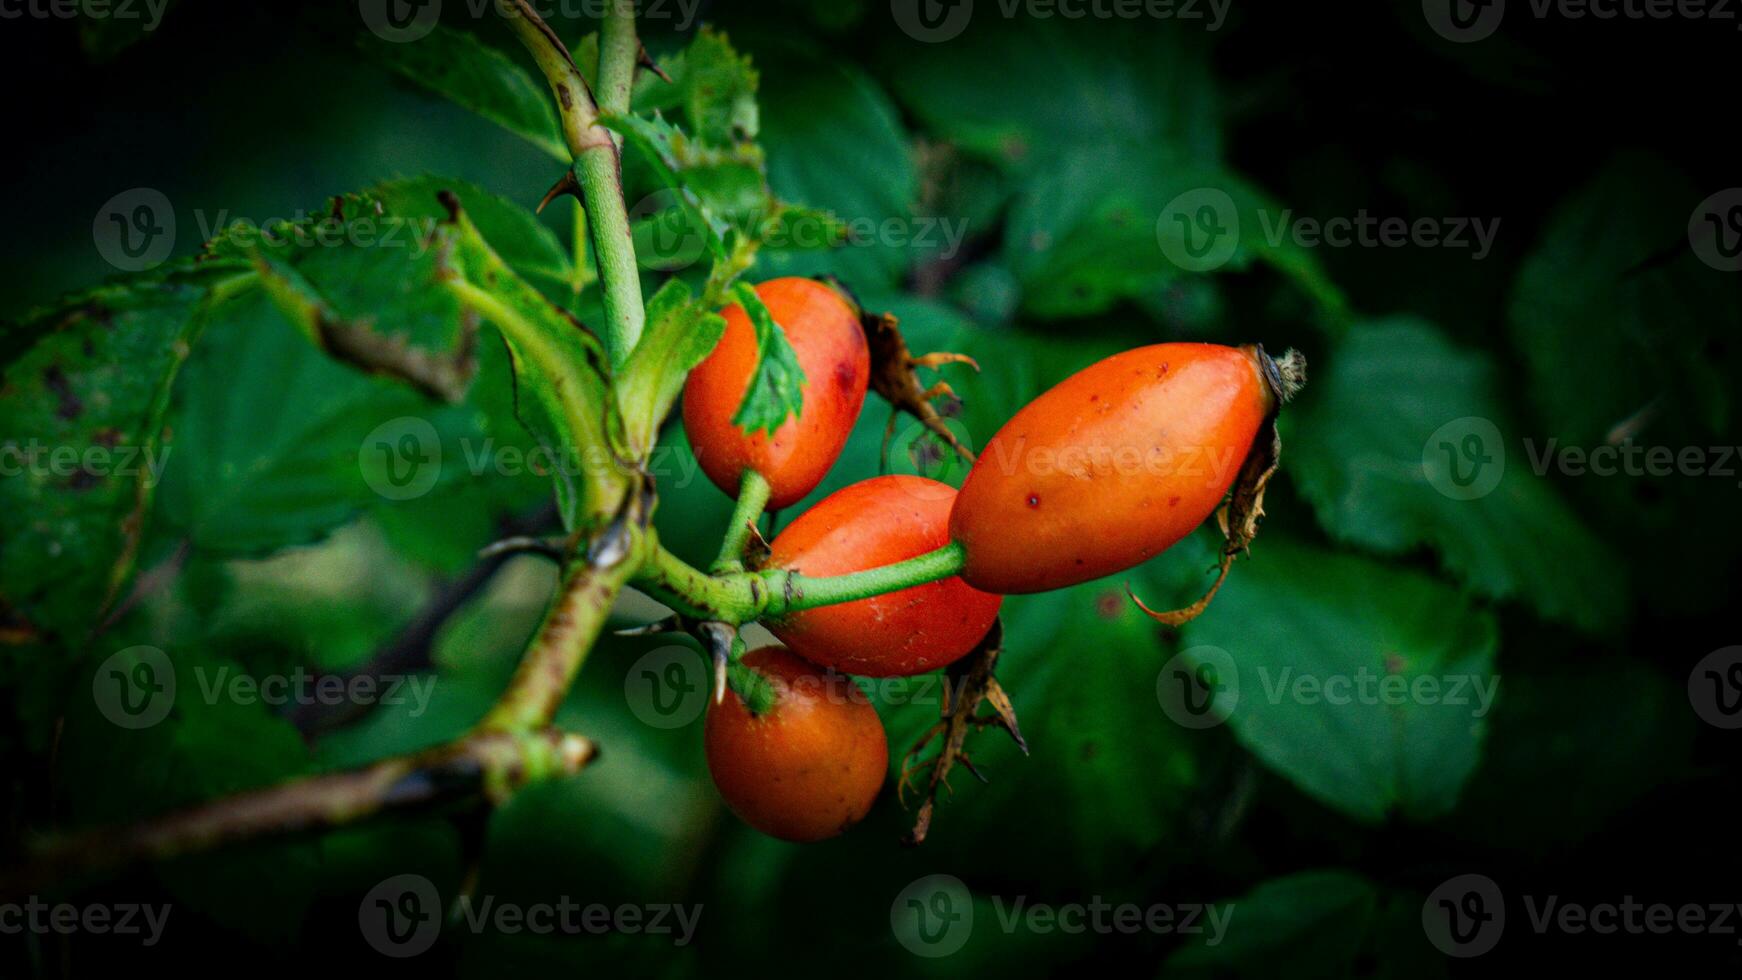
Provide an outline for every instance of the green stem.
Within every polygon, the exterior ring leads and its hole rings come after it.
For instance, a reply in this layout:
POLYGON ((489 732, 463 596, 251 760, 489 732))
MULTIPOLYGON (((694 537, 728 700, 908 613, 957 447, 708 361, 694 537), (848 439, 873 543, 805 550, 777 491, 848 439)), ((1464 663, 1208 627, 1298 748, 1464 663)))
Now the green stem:
POLYGON ((576 171, 586 206, 590 212, 593 249, 602 286, 607 325, 605 342, 613 371, 621 368, 640 339, 646 323, 639 269, 635 255, 627 211, 621 187, 619 155, 615 146, 591 148, 576 158, 576 171))
MULTIPOLYGON (((599 109, 588 83, 555 33, 536 13, 526 0, 497 0, 497 9, 540 68, 557 99, 564 137, 574 157, 574 170, 590 220, 594 253, 602 285, 606 319, 606 348, 613 369, 621 367, 640 338, 645 320, 639 272, 633 247, 621 181, 619 147, 614 135, 598 123, 599 109)), ((607 27, 618 47, 625 32, 629 41, 629 71, 632 79, 635 55, 633 24, 611 26, 613 20, 633 17, 633 9, 614 1, 607 27)), ((620 72, 621 51, 609 47, 601 51, 601 71, 620 72)))
POLYGON ((682 561, 662 546, 657 547, 632 582, 665 602, 678 612, 689 617, 737 624, 882 595, 958 574, 965 563, 965 551, 959 543, 952 542, 934 551, 886 566, 837 576, 809 577, 783 569, 768 569, 758 572, 731 572, 711 576, 682 561))
POLYGON ((635 5, 633 0, 611 0, 603 22, 600 39, 600 66, 598 83, 600 107, 607 113, 626 114, 630 111, 634 75, 638 62, 639 49, 635 21, 635 5))
POLYGON ((763 512, 772 492, 770 483, 754 469, 746 468, 742 476, 740 491, 717 558, 712 569, 716 571, 739 571, 743 567, 740 563, 750 530, 763 512))

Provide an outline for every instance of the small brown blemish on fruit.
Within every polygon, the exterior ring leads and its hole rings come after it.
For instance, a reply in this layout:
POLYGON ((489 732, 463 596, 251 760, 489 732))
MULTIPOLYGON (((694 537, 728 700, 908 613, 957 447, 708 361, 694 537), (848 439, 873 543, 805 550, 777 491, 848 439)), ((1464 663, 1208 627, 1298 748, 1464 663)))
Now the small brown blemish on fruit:
POLYGON ((1112 591, 1101 594, 1096 601, 1096 613, 1105 619, 1116 619, 1122 608, 1122 603, 1120 594, 1112 591))
POLYGON ((1030 508, 1037 508, 1040 503, 1040 498, 1038 494, 1031 493, 1027 498, 1027 503, 1030 508))
POLYGON ((1177 507, 1182 498, 1176 495, 1169 498, 1169 507, 1177 507))

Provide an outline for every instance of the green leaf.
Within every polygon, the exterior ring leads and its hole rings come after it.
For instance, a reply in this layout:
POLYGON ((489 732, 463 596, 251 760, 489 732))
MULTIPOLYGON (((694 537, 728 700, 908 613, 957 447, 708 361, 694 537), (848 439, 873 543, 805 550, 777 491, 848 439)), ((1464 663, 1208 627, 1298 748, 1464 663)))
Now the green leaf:
MULTIPOLYGON (((1156 701, 1154 679, 1166 657, 1159 634, 1126 597, 1118 581, 1106 580, 1051 593, 1008 597, 1004 604, 1005 646, 996 671, 1015 708, 1029 751, 1026 756, 995 726, 969 735, 968 754, 989 782, 951 780, 955 793, 941 793, 927 846, 1003 878, 1048 881, 1062 874, 1108 886, 1140 860, 1152 870, 1189 855, 1193 845, 1191 812, 1205 802, 1194 796, 1207 770, 1196 735, 1168 722, 1156 701), (1044 799, 1053 819, 1073 833, 1039 835, 1009 815, 1044 799), (1009 864, 1008 857, 1016 847, 1024 855, 1019 867, 1009 864)), ((880 706, 891 734, 891 771, 900 774, 901 751, 937 720, 940 674, 876 684, 892 703, 880 706)))
POLYGON ((1437 816, 1452 808, 1478 759, 1497 678, 1493 661, 1498 640, 1494 619, 1462 594, 1423 575, 1354 556, 1329 552, 1281 540, 1273 533, 1261 539, 1248 559, 1240 561, 1207 614, 1185 627, 1187 671, 1194 665, 1224 675, 1233 669, 1238 683, 1221 682, 1213 695, 1215 707, 1242 744, 1308 794, 1358 820, 1376 824, 1395 810, 1416 821, 1437 816))
POLYGON ((1004 257, 1022 285, 1024 311, 1040 317, 1080 316, 1105 311, 1126 298, 1154 303, 1175 280, 1215 271, 1240 271, 1261 263, 1277 270, 1312 300, 1323 318, 1334 321, 1346 316, 1346 302, 1309 250, 1266 233, 1278 210, 1263 194, 1238 177, 1218 169, 1180 164, 1158 149, 1098 145, 1061 152, 1035 168, 1011 210, 1005 236, 1004 257))
POLYGON ((459 453, 439 434, 460 424, 470 412, 464 405, 438 409, 398 382, 368 377, 325 356, 286 324, 268 296, 258 292, 229 303, 197 349, 177 387, 173 427, 178 445, 166 471, 161 512, 175 530, 203 551, 227 554, 260 554, 319 539, 383 497, 377 487, 395 494, 420 495, 460 476, 459 453))
MULTIPOLYGON (((691 131, 708 144, 725 145, 756 140, 760 127, 756 96, 760 78, 749 57, 734 49, 727 35, 704 24, 685 49, 656 59, 660 67, 672 80, 668 82, 649 71, 637 71, 631 99, 631 112, 642 115, 681 112, 691 131)), ((596 32, 587 34, 573 50, 574 61, 589 81, 598 78, 599 37, 596 32)))
POLYGON ((735 52, 726 34, 704 26, 669 70, 681 93, 681 103, 691 127, 702 140, 718 144, 753 139, 759 135, 760 122, 756 96, 760 78, 749 57, 735 52))
POLYGON ((1215 80, 1211 77, 1204 32, 1195 24, 1175 23, 1160 31, 1136 31, 1120 21, 983 17, 975 19, 955 43, 894 45, 883 53, 896 94, 935 134, 1016 174, 1043 168, 1061 148, 1099 145, 1159 149, 1166 159, 1203 168, 1220 162, 1220 131, 1215 80))
POLYGON ((222 264, 208 270, 128 279, 67 300, 53 309, 37 311, 9 331, 6 345, 25 349, 0 375, 0 457, 14 473, 0 482, 0 533, 5 559, 0 565, 0 611, 52 636, 74 643, 91 631, 132 573, 153 496, 176 447, 163 439, 163 422, 171 386, 206 322, 204 311, 213 286, 230 276, 235 284, 251 281, 252 274, 222 264))
POLYGON ((1169 956, 1160 974, 1166 980, 1206 977, 1265 978, 1283 976, 1304 978, 1385 977, 1433 978, 1446 975, 1444 956, 1430 946, 1421 928, 1421 895, 1383 889, 1353 871, 1331 869, 1306 871, 1263 882, 1248 893, 1217 904, 1224 909, 1226 928, 1217 936, 1207 928, 1169 956))
POLYGON ((1425 546, 1438 554, 1449 572, 1485 596, 1523 600, 1543 616, 1597 631, 1615 626, 1627 613, 1625 575, 1619 559, 1584 526, 1551 485, 1531 472, 1531 456, 1506 419, 1493 367, 1483 355, 1458 350, 1430 325, 1409 318, 1356 325, 1335 344, 1299 401, 1284 411, 1284 468, 1313 506, 1322 525, 1337 539, 1388 554, 1405 554, 1425 546), (1463 458, 1471 437, 1492 462, 1463 458), (1478 466, 1499 466, 1490 475, 1478 466), (1457 479, 1478 481, 1464 488, 1457 479))
POLYGON ((790 417, 797 418, 802 412, 805 374, 783 330, 775 321, 750 284, 740 282, 732 290, 733 297, 745 310, 755 332, 758 348, 758 360, 745 395, 732 420, 734 425, 748 433, 764 430, 771 434, 790 417))
POLYGON ((391 42, 365 30, 355 33, 355 46, 360 52, 398 74, 514 132, 566 165, 571 159, 551 103, 551 94, 544 84, 502 52, 482 42, 473 33, 437 24, 429 34, 411 43, 391 42))
POLYGON ((1742 525, 1713 518, 1732 509, 1737 481, 1722 476, 1718 452, 1735 443, 1734 379, 1742 375, 1742 345, 1736 342, 1734 324, 1742 321, 1742 302, 1734 274, 1708 267, 1689 246, 1689 224, 1704 195, 1686 176, 1655 157, 1627 153, 1613 158, 1553 210, 1542 238, 1522 264, 1506 311, 1511 337, 1521 356, 1537 429, 1535 443, 1589 453, 1603 446, 1700 451, 1700 470, 1678 470, 1667 478, 1637 471, 1600 476, 1587 470, 1566 486, 1601 517, 1610 538, 1635 565, 1653 570, 1633 577, 1641 602, 1666 614, 1704 609, 1730 595, 1734 556, 1742 546, 1742 525), (1683 549, 1674 563, 1659 562, 1663 541, 1684 538, 1695 525, 1704 547, 1683 549))
POLYGON ((1742 298, 1734 288, 1734 277, 1704 265, 1687 246, 1689 220, 1703 195, 1684 175, 1657 157, 1625 153, 1614 158, 1556 207, 1541 240, 1522 265, 1507 312, 1512 338, 1526 361, 1531 395, 1552 435, 1589 447, 1603 440, 1614 428, 1644 412, 1641 439, 1663 432, 1716 434, 1725 430, 1732 417, 1733 381, 1742 371, 1742 346, 1733 343, 1733 326, 1742 316, 1742 298))
POLYGON ((891 287, 926 253, 914 243, 924 229, 913 218, 920 182, 908 135, 895 104, 873 79, 840 59, 787 43, 759 45, 756 53, 763 72, 763 144, 767 149, 769 182, 781 199, 799 201, 830 211, 852 230, 850 243, 822 254, 809 247, 765 250, 759 270, 769 275, 834 273, 860 290, 891 287))
POLYGON ((702 362, 718 343, 725 330, 725 318, 696 304, 690 287, 673 278, 647 302, 647 327, 616 383, 619 405, 627 424, 630 446, 651 449, 659 428, 683 389, 689 371, 702 362))
POLYGON ((1162 976, 1189 976, 1202 970, 1213 975, 1331 977, 1349 976, 1369 930, 1373 927, 1379 899, 1377 888, 1368 880, 1348 870, 1307 871, 1262 883, 1251 892, 1219 905, 1232 911, 1223 935, 1196 937, 1168 958, 1162 976))

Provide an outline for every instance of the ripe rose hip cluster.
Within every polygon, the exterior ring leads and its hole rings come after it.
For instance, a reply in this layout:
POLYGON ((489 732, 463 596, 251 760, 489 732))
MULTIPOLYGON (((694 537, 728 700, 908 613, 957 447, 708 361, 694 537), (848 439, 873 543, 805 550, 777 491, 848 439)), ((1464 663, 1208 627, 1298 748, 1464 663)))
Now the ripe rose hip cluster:
MULTIPOLYGON (((1273 366, 1260 349, 1171 342, 1127 351, 1081 370, 1021 409, 992 439, 959 490, 917 476, 885 475, 848 486, 817 503, 772 540, 766 567, 827 576, 871 570, 954 546, 962 551, 959 575, 868 598, 786 614, 765 624, 786 646, 758 649, 741 660, 774 692, 770 706, 758 713, 735 691, 711 708, 704 727, 707 757, 714 782, 732 811, 761 831, 786 840, 813 841, 836 835, 866 816, 884 781, 889 752, 879 716, 847 674, 874 677, 907 676, 943 668, 970 653, 993 625, 1004 595, 1048 591, 1103 577, 1145 562, 1192 532, 1219 507, 1278 399, 1273 366), (1207 447, 1237 461, 1209 479, 1202 470, 1024 465, 1030 454, 1052 458, 1088 446, 1112 457, 1207 447)), ((866 399, 872 364, 857 306, 828 284, 797 277, 764 282, 755 290, 788 341, 805 376, 801 412, 772 431, 745 432, 731 422, 754 377, 759 350, 752 322, 741 305, 723 311, 728 326, 715 351, 688 377, 682 416, 698 461, 713 482, 730 495, 745 487, 747 472, 766 482, 769 509, 796 504, 819 484, 840 453, 866 399)))

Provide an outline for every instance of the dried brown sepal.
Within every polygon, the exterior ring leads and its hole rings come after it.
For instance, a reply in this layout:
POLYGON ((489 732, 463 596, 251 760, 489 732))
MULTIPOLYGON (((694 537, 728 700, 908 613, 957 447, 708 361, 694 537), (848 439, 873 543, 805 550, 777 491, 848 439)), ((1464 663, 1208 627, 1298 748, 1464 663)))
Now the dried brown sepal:
POLYGON ((898 318, 888 313, 877 314, 867 311, 852 292, 836 278, 827 275, 821 279, 844 296, 859 314, 869 347, 871 363, 870 387, 895 409, 885 432, 882 455, 885 460, 898 416, 903 412, 911 415, 967 462, 974 463, 975 455, 950 430, 933 402, 944 397, 955 399, 955 393, 947 382, 940 381, 929 387, 924 386, 916 373, 919 368, 937 370, 948 364, 965 364, 978 371, 980 366, 972 357, 958 353, 936 352, 920 356, 914 356, 900 331, 898 318))
POLYGON ((947 669, 940 721, 925 732, 905 755, 897 793, 905 807, 915 775, 929 769, 924 800, 920 806, 912 830, 904 842, 917 846, 927 837, 940 789, 950 789, 947 778, 957 764, 984 783, 987 779, 974 766, 965 749, 968 732, 995 724, 1008 733, 1025 755, 1029 752, 1010 699, 993 674, 1002 645, 1002 622, 997 620, 975 649, 947 669), (940 751, 931 759, 921 759, 921 754, 935 740, 941 740, 940 751), (982 703, 991 706, 991 715, 979 714, 982 703))
POLYGON ((1272 393, 1272 406, 1259 431, 1227 498, 1216 512, 1216 519, 1226 541, 1219 559, 1217 577, 1203 597, 1191 605, 1178 610, 1158 611, 1150 608, 1127 587, 1127 593, 1140 610, 1164 626, 1175 627, 1191 622, 1206 610, 1226 580, 1235 558, 1246 553, 1257 536, 1264 514, 1264 494, 1280 463, 1281 443, 1276 423, 1281 406, 1293 397, 1305 383, 1306 360, 1296 351, 1290 350, 1278 361, 1273 360, 1259 347, 1252 347, 1272 393))

